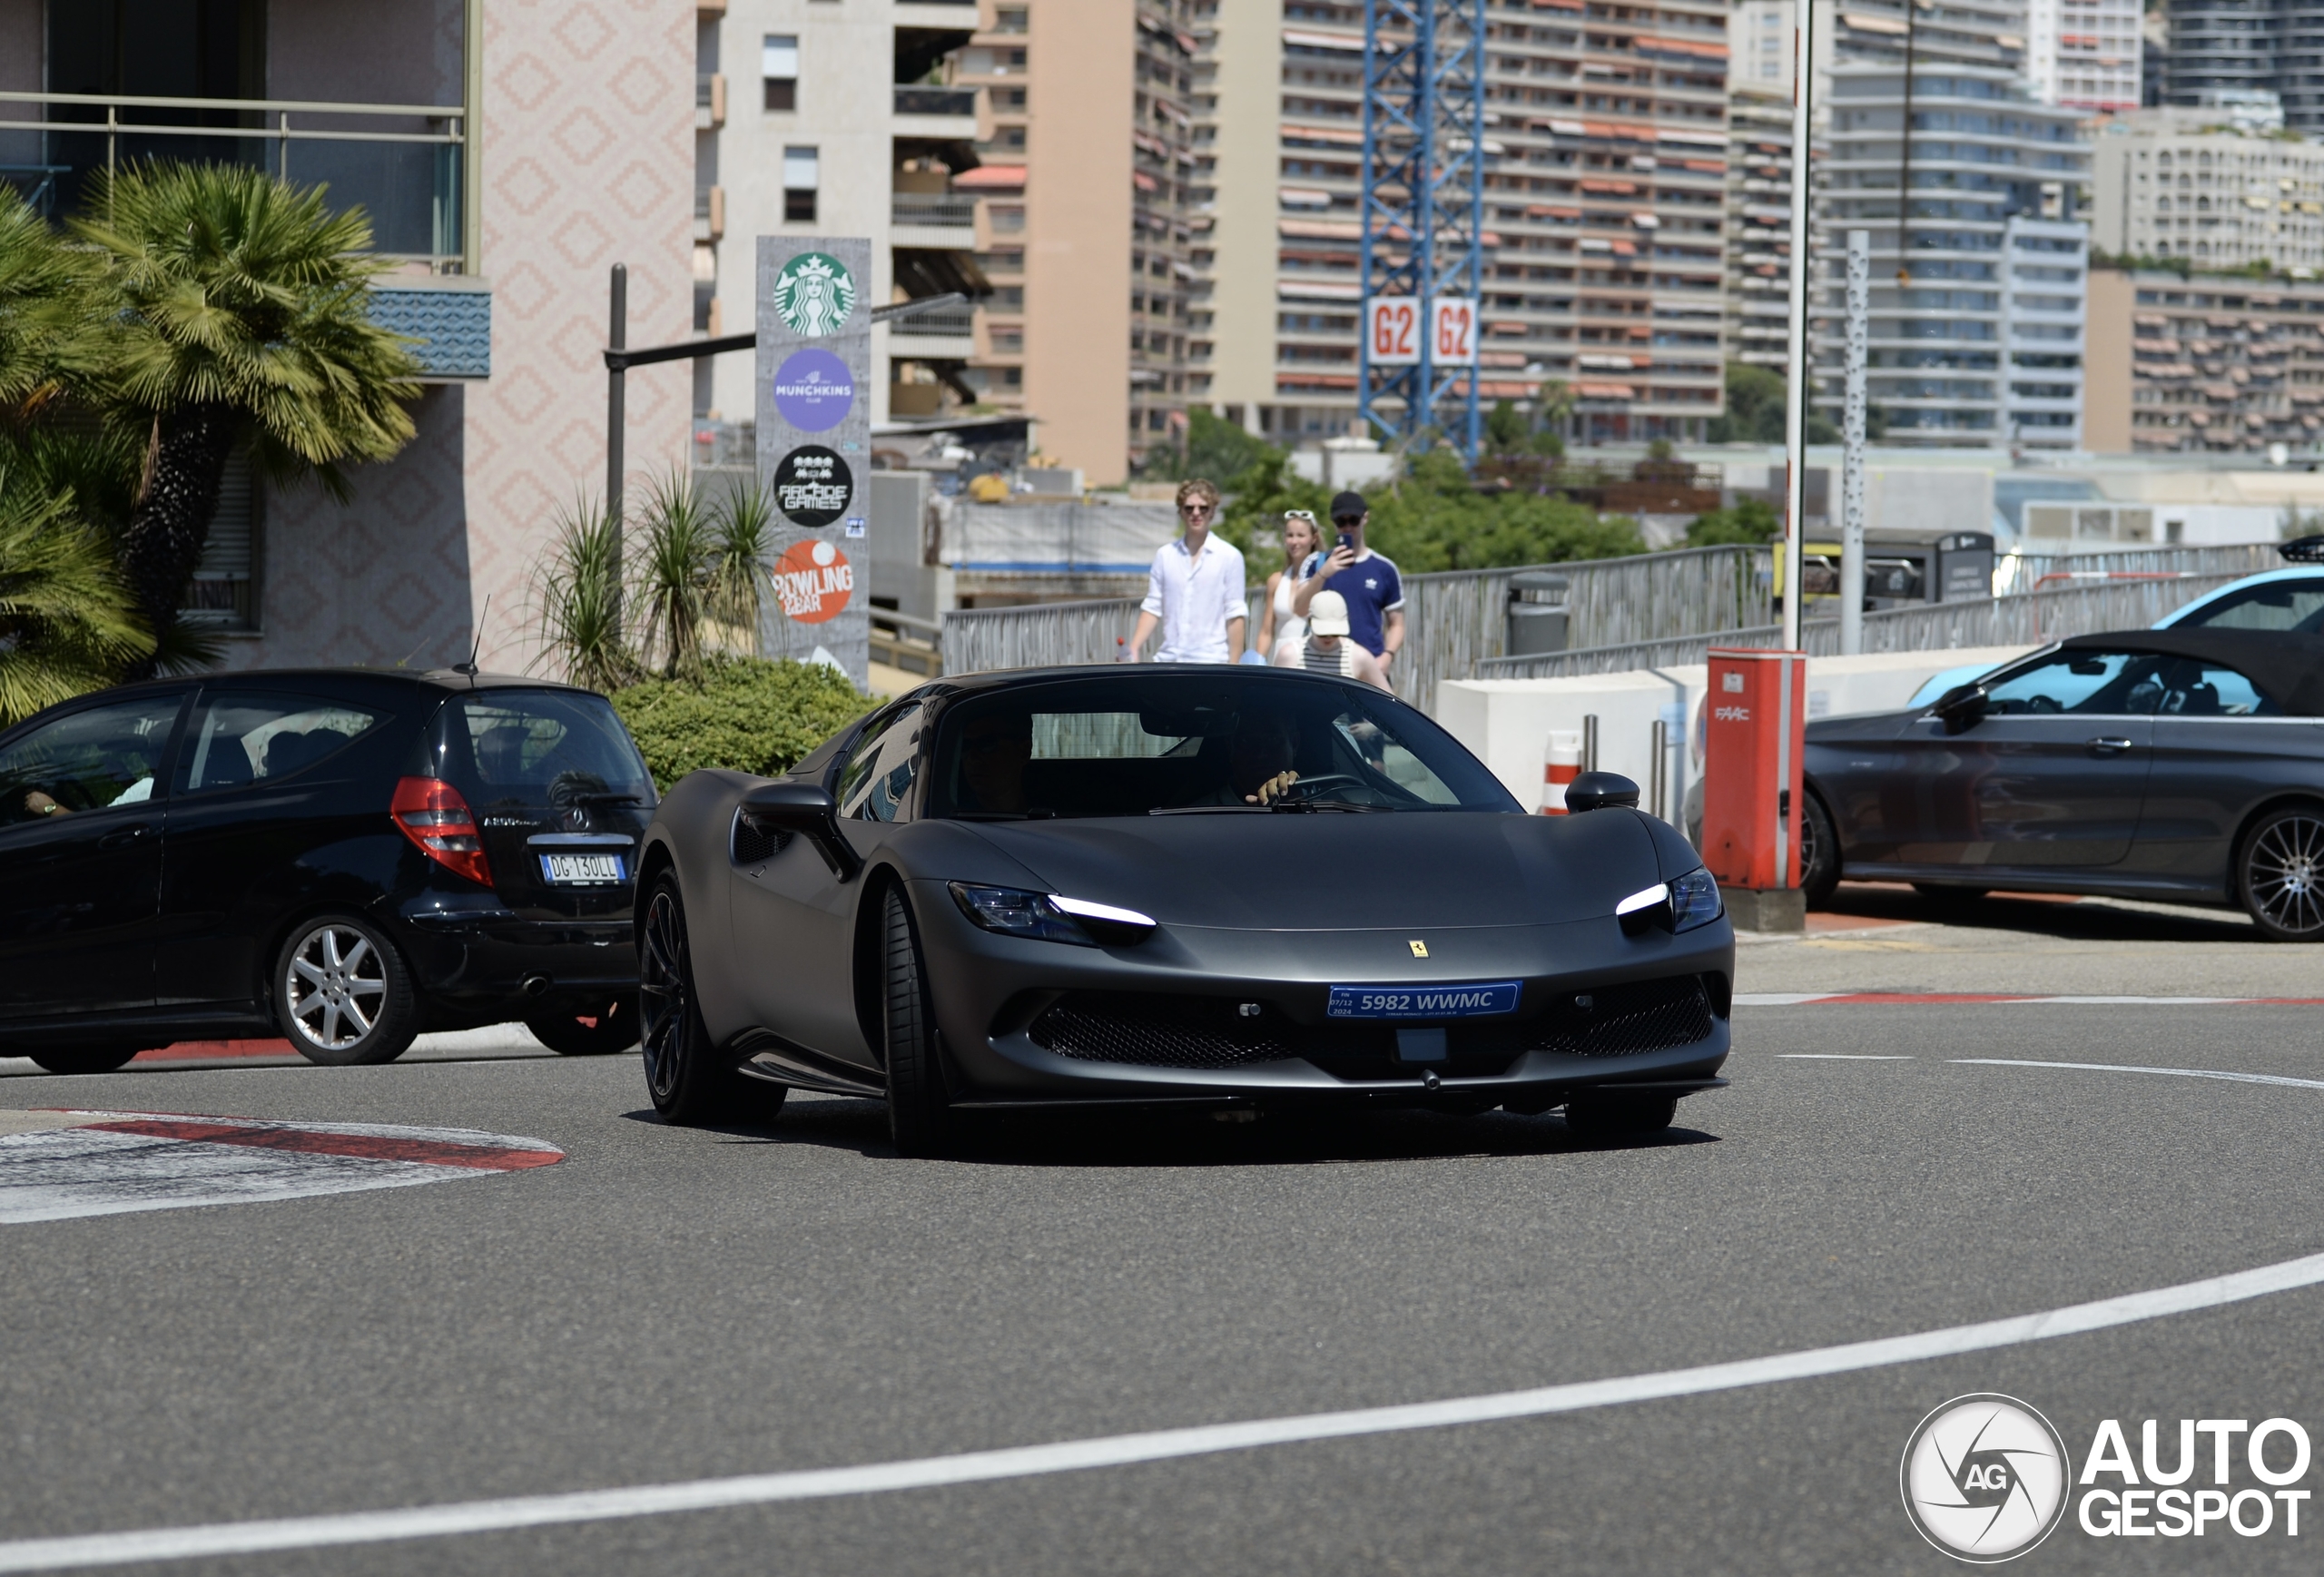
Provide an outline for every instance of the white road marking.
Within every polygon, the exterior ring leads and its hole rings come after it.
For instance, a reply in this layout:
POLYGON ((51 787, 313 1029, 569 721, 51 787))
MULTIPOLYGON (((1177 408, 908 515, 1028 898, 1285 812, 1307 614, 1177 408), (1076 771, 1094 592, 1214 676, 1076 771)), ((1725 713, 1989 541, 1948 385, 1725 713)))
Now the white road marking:
POLYGON ((2299 1088, 2324 1089, 2324 1080, 2226 1070, 2128 1065, 2119 1065, 2006 1059, 1953 1059, 1958 1064, 2060 1069, 2154 1074, 2299 1088))
POLYGON ((1159 1431, 852 1466, 544 1494, 426 1507, 0 1542, 0 1574, 345 1546, 949 1486, 1149 1463, 1273 1446, 1512 1420, 1832 1375, 2102 1330, 2229 1305, 2324 1283, 2324 1253, 2229 1275, 1994 1321, 1728 1363, 1442 1401, 1159 1431))

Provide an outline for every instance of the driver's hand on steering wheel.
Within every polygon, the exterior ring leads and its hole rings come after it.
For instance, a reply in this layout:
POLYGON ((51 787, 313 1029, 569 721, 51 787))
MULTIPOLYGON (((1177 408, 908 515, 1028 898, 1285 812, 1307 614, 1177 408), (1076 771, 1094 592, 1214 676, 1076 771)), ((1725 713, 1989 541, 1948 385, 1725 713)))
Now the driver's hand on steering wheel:
POLYGON ((25 793, 23 803, 27 814, 34 817, 42 817, 68 813, 67 808, 45 791, 33 788, 25 793))
POLYGON ((1264 806, 1285 796, 1300 776, 1296 771, 1286 770, 1262 783, 1255 792, 1245 796, 1246 803, 1264 806))

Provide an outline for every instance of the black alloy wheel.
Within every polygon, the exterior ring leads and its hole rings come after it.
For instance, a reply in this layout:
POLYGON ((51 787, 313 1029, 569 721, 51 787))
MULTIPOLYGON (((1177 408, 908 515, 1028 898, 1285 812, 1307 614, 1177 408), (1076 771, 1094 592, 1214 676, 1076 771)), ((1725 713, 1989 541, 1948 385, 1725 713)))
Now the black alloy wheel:
POLYGON ((1586 1092, 1568 1101, 1564 1119, 1571 1133, 1586 1142, 1606 1142, 1642 1137, 1666 1130, 1674 1121, 1678 1097, 1641 1092, 1586 1092))
POLYGON ((1807 905, 1820 908, 1830 901, 1840 878, 1840 846, 1834 825, 1819 797, 1812 791, 1803 790, 1804 813, 1799 830, 1799 859, 1801 883, 1807 905))
POLYGON ((376 1065, 394 1060, 407 1050, 421 1027, 420 1005, 409 972, 391 941, 369 922, 357 915, 340 913, 314 917, 295 928, 278 954, 273 975, 276 1018, 284 1038, 307 1060, 326 1066, 376 1065))
POLYGON ((665 871, 656 879, 638 937, 641 1044, 649 1097, 659 1117, 672 1125, 698 1126, 737 1116, 773 1118, 788 1092, 783 1087, 743 1080, 712 1042, 696 1001, 684 904, 675 872, 665 871))
POLYGON ((2272 941, 2313 941, 2324 939, 2324 812, 2310 806, 2297 806, 2270 813, 2251 828, 2238 853, 2235 890, 2258 929, 2272 941))
POLYGON ((940 1069, 937 1064, 936 1033, 910 907, 901 885, 891 885, 883 897, 883 929, 885 947, 885 1055, 891 1140, 900 1156, 919 1157, 941 1154, 950 1138, 951 1123, 940 1069))
POLYGON ((638 1015, 635 997, 622 996, 582 1007, 534 1014, 525 1020, 528 1031, 545 1047, 566 1056, 604 1055, 626 1051, 640 1044, 638 1015))
POLYGON ((138 1054, 143 1047, 90 1046, 44 1048, 23 1053, 50 1073, 64 1075, 95 1074, 110 1072, 123 1067, 138 1054))

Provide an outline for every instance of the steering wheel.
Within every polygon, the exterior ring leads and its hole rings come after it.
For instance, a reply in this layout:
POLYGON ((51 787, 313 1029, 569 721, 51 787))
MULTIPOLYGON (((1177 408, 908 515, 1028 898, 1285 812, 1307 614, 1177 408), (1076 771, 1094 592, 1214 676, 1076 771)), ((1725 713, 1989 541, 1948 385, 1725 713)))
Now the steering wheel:
POLYGON ((1280 798, 1303 800, 1311 797, 1314 791, 1328 787, 1349 787, 1366 790, 1371 786, 1353 774, 1334 773, 1299 778, 1285 789, 1280 798))
POLYGON ((2053 697, 2038 695, 2028 700, 2026 710, 2031 715, 2052 715, 2062 714, 2064 709, 2062 704, 2053 697))

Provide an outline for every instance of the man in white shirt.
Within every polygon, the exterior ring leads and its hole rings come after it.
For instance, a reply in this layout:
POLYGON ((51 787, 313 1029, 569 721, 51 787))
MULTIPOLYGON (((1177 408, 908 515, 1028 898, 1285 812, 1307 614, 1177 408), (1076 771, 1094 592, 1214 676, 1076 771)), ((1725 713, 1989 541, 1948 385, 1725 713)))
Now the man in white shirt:
POLYGON ((1183 483, 1177 492, 1177 507, 1185 535, 1157 549, 1149 575, 1149 586, 1125 655, 1136 661, 1158 624, 1163 638, 1154 659, 1161 662, 1236 663, 1245 646, 1246 616, 1245 561, 1234 545, 1211 537, 1210 526, 1218 504, 1217 489, 1207 480, 1194 478, 1183 483))

